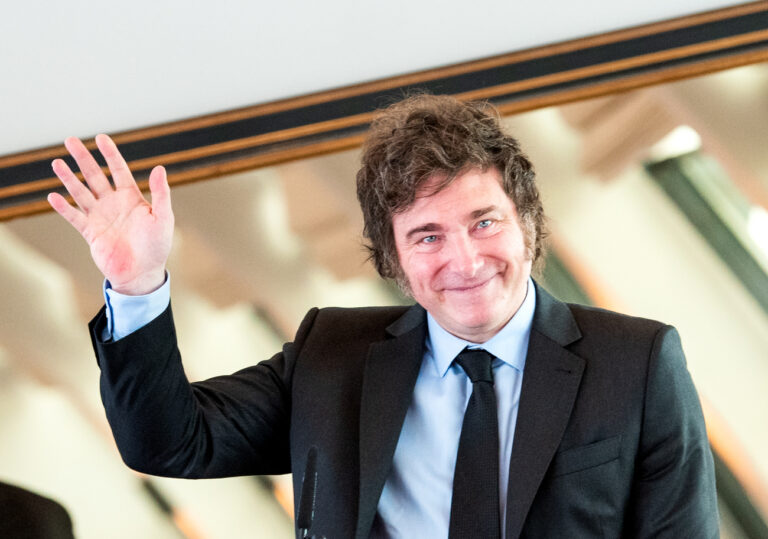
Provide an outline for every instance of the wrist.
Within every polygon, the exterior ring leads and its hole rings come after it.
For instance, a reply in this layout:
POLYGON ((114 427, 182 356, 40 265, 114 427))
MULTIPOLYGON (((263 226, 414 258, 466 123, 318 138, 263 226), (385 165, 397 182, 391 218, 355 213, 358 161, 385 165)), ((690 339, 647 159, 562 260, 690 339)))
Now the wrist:
POLYGON ((118 293, 127 296, 141 296, 149 294, 159 289, 166 282, 166 272, 164 267, 160 270, 142 275, 133 280, 123 283, 116 283, 108 280, 108 287, 118 293))

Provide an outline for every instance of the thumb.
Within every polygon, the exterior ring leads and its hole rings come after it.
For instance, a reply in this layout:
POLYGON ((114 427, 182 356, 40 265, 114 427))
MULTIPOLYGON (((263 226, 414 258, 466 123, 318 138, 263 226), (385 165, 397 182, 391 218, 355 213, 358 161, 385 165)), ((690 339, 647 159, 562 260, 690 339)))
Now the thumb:
POLYGON ((156 166, 151 172, 149 178, 149 185, 151 196, 152 211, 159 219, 169 219, 172 215, 170 191, 165 168, 161 166, 156 166))

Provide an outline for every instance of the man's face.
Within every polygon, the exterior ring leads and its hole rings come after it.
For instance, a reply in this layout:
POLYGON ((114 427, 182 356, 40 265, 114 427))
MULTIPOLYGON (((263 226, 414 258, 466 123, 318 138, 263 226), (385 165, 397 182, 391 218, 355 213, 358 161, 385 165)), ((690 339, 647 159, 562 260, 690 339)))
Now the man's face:
POLYGON ((501 173, 493 167, 485 171, 474 169, 458 177, 448 187, 428 197, 439 177, 431 179, 418 193, 415 202, 404 211, 394 215, 392 220, 395 242, 402 270, 408 281, 412 295, 435 319, 444 329, 457 336, 472 342, 484 342, 494 335, 510 320, 525 298, 531 262, 514 203, 501 188, 501 173))

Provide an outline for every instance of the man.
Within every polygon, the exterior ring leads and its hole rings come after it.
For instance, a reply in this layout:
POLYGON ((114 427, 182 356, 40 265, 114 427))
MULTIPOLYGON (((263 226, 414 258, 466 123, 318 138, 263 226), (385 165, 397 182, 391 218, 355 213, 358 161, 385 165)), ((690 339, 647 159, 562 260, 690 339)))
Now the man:
POLYGON ((513 138, 503 133, 493 110, 447 97, 419 96, 389 107, 374 121, 363 151, 357 186, 373 261, 382 277, 393 278, 419 303, 411 308, 311 309, 293 340, 271 359, 232 375, 189 385, 184 375, 176 345, 165 268, 174 223, 165 171, 159 167, 150 173, 151 206, 145 202, 114 144, 104 135, 95 139, 115 179, 113 189, 83 145, 74 138, 65 143, 87 180, 84 187, 60 159, 52 166, 81 209, 74 209, 56 194, 49 197, 51 205, 83 235, 108 282, 108 305, 90 324, 102 376, 102 397, 118 446, 128 465, 145 473, 185 477, 294 472, 294 491, 313 507, 310 533, 330 537, 716 537, 718 533, 713 467, 700 408, 674 328, 659 323, 558 302, 530 279, 531 266, 541 256, 544 218, 532 167, 513 138))

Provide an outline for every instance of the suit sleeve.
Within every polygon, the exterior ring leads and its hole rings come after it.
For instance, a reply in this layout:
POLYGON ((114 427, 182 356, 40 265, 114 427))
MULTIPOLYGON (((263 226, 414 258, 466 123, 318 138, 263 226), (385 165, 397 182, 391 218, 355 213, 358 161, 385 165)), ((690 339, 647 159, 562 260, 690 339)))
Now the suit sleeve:
POLYGON ((304 337, 310 331, 317 309, 310 311, 301 326, 295 342, 284 345, 283 350, 268 360, 233 374, 190 384, 183 370, 170 305, 158 318, 121 340, 104 342, 101 338, 105 317, 103 309, 90 323, 91 337, 101 371, 100 390, 107 417, 121 455, 128 466, 140 472, 168 477, 207 478, 240 475, 286 473, 290 471, 289 437, 291 410, 291 383, 296 359, 304 337))
POLYGON ((699 399, 688 371, 677 331, 666 325, 656 336, 650 356, 641 437, 631 503, 628 536, 641 538, 680 537, 710 538, 719 536, 718 515, 713 461, 699 399))

